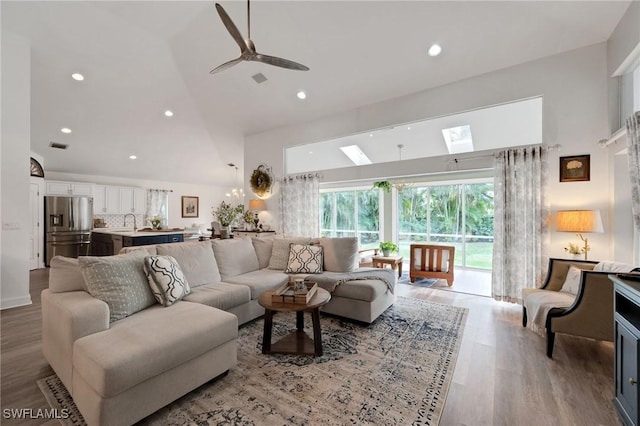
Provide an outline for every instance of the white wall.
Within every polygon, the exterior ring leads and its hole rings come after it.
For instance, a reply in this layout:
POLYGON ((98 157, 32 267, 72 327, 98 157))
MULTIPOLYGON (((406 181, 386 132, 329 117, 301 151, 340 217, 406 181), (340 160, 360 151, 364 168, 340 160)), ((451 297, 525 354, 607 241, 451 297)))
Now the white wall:
POLYGON ((30 46, 27 40, 12 33, 2 30, 2 60, 1 69, 2 105, 1 153, 1 217, 2 227, 0 245, 1 268, 0 277, 0 309, 31 304, 29 292, 29 236, 30 222, 29 205, 30 107, 30 46))
POLYGON ((226 194, 232 188, 212 185, 204 185, 145 180, 115 177, 86 175, 54 172, 46 173, 46 179, 82 182, 113 185, 134 186, 150 189, 160 189, 173 190, 169 195, 169 208, 168 227, 190 227, 194 224, 205 225, 210 229, 210 224, 214 219, 211 213, 212 208, 218 205, 222 200, 230 201, 226 194), (182 218, 181 209, 181 196, 199 196, 199 218, 182 218))
MULTIPOLYGON (((283 147, 320 141, 387 126, 435 117, 541 95, 543 96, 543 142, 549 145, 561 144, 563 149, 551 153, 549 160, 549 200, 552 211, 571 208, 597 208, 601 210, 604 224, 609 224, 608 197, 609 153, 598 146, 597 141, 609 135, 607 107, 607 60, 606 43, 601 43, 554 56, 545 58, 439 87, 333 115, 316 121, 272 130, 249 136, 245 139, 245 171, 247 177, 259 163, 268 163, 277 177, 283 176, 283 147), (591 154, 591 178, 590 182, 559 183, 559 156, 591 154)), ((453 168, 446 158, 438 158, 398 162, 336 170, 323 171, 326 180, 346 180, 449 171, 453 168)), ((591 234, 591 259, 611 259, 611 227, 605 226, 605 234, 591 234)), ((579 240, 571 234, 552 232, 550 243, 550 256, 565 257, 563 249, 567 242, 579 240)), ((490 165, 490 160, 460 162, 457 169, 472 169, 490 165)), ((276 200, 269 203, 270 214, 276 218, 279 214, 276 200)), ((277 199, 277 187, 272 197, 277 199)))

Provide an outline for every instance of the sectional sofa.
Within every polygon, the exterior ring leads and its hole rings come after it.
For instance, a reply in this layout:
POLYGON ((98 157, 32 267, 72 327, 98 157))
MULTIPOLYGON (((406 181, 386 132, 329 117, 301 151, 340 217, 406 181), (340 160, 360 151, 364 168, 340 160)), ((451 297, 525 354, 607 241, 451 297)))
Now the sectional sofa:
POLYGON ((71 395, 88 423, 94 425, 119 425, 132 424, 199 386, 223 374, 236 365, 238 326, 261 316, 265 312, 256 301, 261 293, 278 287, 290 279, 290 244, 322 246, 322 273, 313 275, 314 279, 333 292, 331 301, 323 307, 325 312, 367 323, 372 322, 394 302, 395 274, 391 271, 357 267, 359 256, 356 238, 284 239, 261 240, 240 238, 236 239, 178 243, 126 248, 118 256, 71 259, 60 257, 52 259, 49 286, 42 294, 43 332, 43 351, 46 358, 71 395), (173 257, 190 291, 168 306, 157 304, 148 285, 143 265, 154 256, 173 257))

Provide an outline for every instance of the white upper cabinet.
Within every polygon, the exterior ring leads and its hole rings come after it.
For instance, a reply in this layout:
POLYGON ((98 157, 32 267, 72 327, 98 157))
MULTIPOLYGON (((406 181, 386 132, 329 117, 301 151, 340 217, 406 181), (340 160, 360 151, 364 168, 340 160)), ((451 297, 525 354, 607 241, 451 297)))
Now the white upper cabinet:
POLYGON ((128 213, 143 214, 146 212, 146 189, 137 187, 127 187, 95 184, 93 187, 94 199, 94 214, 124 214, 128 213))
POLYGON ((46 181, 46 195, 65 195, 88 196, 93 196, 93 185, 90 183, 73 182, 57 181, 46 181))

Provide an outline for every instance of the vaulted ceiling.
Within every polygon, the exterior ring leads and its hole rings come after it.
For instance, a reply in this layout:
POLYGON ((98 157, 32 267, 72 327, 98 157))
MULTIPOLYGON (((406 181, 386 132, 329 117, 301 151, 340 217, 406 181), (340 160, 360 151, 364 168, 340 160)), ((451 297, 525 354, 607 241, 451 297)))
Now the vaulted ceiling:
MULTIPOLYGON (((286 70, 258 63, 242 63, 213 76, 208 71, 240 54, 217 15, 213 1, 25 1, 1 1, 2 28, 27 38, 31 46, 31 148, 44 157, 46 170, 180 182, 233 184, 234 177, 226 163, 239 164, 242 173, 244 136, 280 126, 313 120, 321 117, 607 40, 629 5, 630 1, 467 2, 445 1, 256 1, 251 4, 251 36, 260 52, 293 60, 311 67, 308 72, 286 70), (443 54, 430 58, 425 52, 433 42, 443 46, 443 54), (51 141, 70 145, 65 152, 48 147, 51 141), (251 77, 261 72, 268 80, 258 85, 251 77), (307 100, 296 99, 297 90, 306 90, 307 100), (80 83, 70 77, 76 71, 86 78, 80 83), (164 110, 173 110, 173 118, 164 117, 164 110), (72 130, 68 135, 59 132, 64 126, 72 130)), ((246 1, 224 1, 223 6, 246 37, 246 1)))

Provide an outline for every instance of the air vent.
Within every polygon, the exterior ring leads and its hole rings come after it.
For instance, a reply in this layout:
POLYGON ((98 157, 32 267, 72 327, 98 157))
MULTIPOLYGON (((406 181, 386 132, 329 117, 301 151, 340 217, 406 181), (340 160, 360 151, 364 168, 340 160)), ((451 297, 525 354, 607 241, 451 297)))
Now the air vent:
POLYGON ((261 73, 259 73, 252 76, 252 77, 256 83, 260 84, 268 80, 267 79, 267 78, 261 73))
POLYGON ((55 142, 50 142, 49 146, 52 148, 64 150, 65 150, 70 146, 67 144, 63 144, 55 142))

